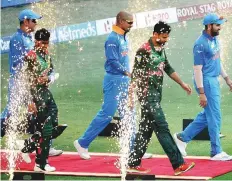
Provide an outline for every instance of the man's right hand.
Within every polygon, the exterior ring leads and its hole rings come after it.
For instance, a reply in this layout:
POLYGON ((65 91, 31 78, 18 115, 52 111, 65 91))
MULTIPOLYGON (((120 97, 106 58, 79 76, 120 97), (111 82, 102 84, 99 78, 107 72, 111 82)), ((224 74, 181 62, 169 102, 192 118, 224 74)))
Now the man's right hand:
POLYGON ((129 72, 125 72, 125 75, 131 78, 131 73, 129 72))
POLYGON ((136 86, 135 82, 131 82, 129 86, 128 95, 128 106, 132 111, 134 108, 134 90, 136 87, 136 86))
POLYGON ((200 101, 199 105, 203 108, 207 105, 207 99, 205 94, 199 94, 199 103, 200 101))
POLYGON ((41 76, 39 77, 38 77, 37 81, 39 85, 42 85, 48 83, 48 76, 41 76))

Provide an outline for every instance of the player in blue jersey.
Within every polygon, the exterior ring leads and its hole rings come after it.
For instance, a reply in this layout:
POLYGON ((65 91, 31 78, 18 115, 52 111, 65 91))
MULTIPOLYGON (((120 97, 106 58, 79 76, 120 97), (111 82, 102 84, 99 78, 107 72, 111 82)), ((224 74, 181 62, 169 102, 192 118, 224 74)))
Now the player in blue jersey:
POLYGON ((31 33, 34 32, 37 24, 37 19, 39 19, 43 17, 39 15, 32 11, 28 9, 25 10, 21 11, 18 17, 20 23, 20 27, 15 34, 11 37, 9 47, 9 71, 10 75, 8 89, 8 100, 7 105, 2 114, 1 115, 1 136, 2 138, 5 134, 5 127, 4 123, 6 119, 10 116, 9 109, 9 104, 10 104, 13 92, 12 93, 12 88, 14 85, 17 77, 20 72, 24 62, 24 58, 27 53, 34 48, 34 43, 32 39, 31 33))
POLYGON ((88 148, 90 144, 98 135, 98 134, 110 123, 117 109, 121 118, 123 117, 123 107, 125 106, 119 104, 125 104, 127 99, 128 87, 131 75, 129 69, 128 44, 126 33, 129 32, 133 25, 133 16, 126 12, 119 12, 116 18, 116 25, 113 25, 112 31, 109 35, 105 43, 105 57, 106 55, 105 70, 106 72, 104 77, 103 86, 104 99, 102 107, 85 132, 79 139, 74 141, 74 145, 82 158, 85 159, 90 159, 88 152, 88 148))
POLYGON ((116 110, 118 110, 119 116, 123 119, 125 113, 125 107, 127 104, 128 88, 130 80, 131 74, 129 68, 128 44, 128 40, 125 34, 129 32, 133 25, 133 16, 126 12, 122 11, 117 14, 116 19, 116 25, 113 25, 112 30, 107 39, 105 43, 105 57, 106 55, 105 70, 106 72, 104 77, 103 86, 104 99, 102 107, 85 132, 79 139, 74 141, 74 145, 76 148, 81 158, 86 159, 90 159, 90 156, 88 152, 88 148, 90 144, 98 135, 110 122, 115 114, 116 110))
POLYGON ((222 151, 220 140, 221 114, 220 102, 221 97, 219 80, 218 79, 220 74, 225 80, 231 91, 232 91, 232 81, 226 73, 223 67, 221 62, 219 41, 217 37, 221 29, 221 25, 226 21, 223 17, 219 17, 217 14, 211 13, 204 17, 203 24, 205 27, 205 29, 200 37, 196 41, 194 45, 193 51, 194 57, 194 83, 197 91, 199 95, 200 106, 204 108, 204 110, 198 114, 194 121, 182 132, 177 134, 174 134, 174 138, 183 156, 187 156, 186 149, 187 143, 191 141, 194 137, 206 127, 208 127, 211 145, 211 160, 222 160, 220 161, 232 160, 232 156, 229 155, 222 151))

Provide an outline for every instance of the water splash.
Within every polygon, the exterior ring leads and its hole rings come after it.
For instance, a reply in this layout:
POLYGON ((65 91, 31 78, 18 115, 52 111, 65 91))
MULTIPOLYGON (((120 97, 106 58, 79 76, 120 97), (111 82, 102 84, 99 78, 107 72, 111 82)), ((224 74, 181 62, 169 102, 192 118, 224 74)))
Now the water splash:
POLYGON ((10 78, 10 87, 11 85, 10 96, 9 107, 8 107, 10 115, 10 116, 6 121, 6 151, 7 149, 6 155, 8 162, 8 167, 7 169, 9 170, 10 180, 12 180, 13 179, 14 171, 16 167, 16 164, 21 161, 21 160, 18 153, 19 153, 16 141, 18 139, 26 132, 27 124, 27 106, 29 103, 31 99, 30 92, 30 86, 28 78, 28 74, 21 72, 16 74, 15 76, 10 78))
POLYGON ((123 110, 122 111, 123 118, 119 122, 119 129, 117 135, 118 133, 118 146, 120 150, 119 151, 120 156, 118 161, 117 166, 120 169, 121 173, 121 180, 125 180, 127 172, 126 171, 128 164, 129 156, 132 150, 134 136, 135 136, 136 123, 135 118, 135 114, 134 110, 133 110, 127 106, 127 102, 126 98, 119 102, 119 109, 123 110))

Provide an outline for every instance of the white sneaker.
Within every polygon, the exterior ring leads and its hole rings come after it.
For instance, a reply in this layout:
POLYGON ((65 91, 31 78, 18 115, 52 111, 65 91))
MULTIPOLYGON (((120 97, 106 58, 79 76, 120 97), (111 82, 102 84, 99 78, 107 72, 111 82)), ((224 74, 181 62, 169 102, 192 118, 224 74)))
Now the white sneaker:
POLYGON ((177 146, 181 153, 183 157, 186 157, 187 155, 186 151, 187 143, 184 142, 179 139, 178 140, 177 134, 176 132, 173 136, 174 140, 175 141, 177 146))
POLYGON ((34 169, 34 171, 41 172, 46 172, 44 171, 48 172, 52 172, 56 170, 56 168, 51 166, 48 164, 45 165, 44 170, 40 168, 38 164, 35 164, 34 169))
POLYGON ((152 154, 150 153, 145 153, 143 157, 141 158, 144 159, 148 159, 152 158, 152 154))
POLYGON ((80 157, 87 160, 88 159, 90 159, 90 156, 88 152, 88 149, 86 149, 80 146, 79 142, 77 141, 79 140, 75 140, 74 142, 74 146, 77 150, 79 155, 80 155, 80 157))
POLYGON ((49 150, 49 156, 58 156, 62 154, 64 152, 61 150, 56 150, 56 149, 51 147, 49 150))
POLYGON ((220 133, 219 136, 220 138, 224 138, 226 136, 220 133))
POLYGON ((31 163, 31 159, 29 155, 29 153, 22 153, 21 151, 24 147, 24 140, 16 140, 16 144, 18 148, 20 151, 22 159, 27 163, 31 163))
POLYGON ((221 153, 214 155, 216 156, 211 157, 211 159, 209 160, 216 161, 227 161, 232 160, 232 156, 231 156, 224 152, 221 152, 221 153))

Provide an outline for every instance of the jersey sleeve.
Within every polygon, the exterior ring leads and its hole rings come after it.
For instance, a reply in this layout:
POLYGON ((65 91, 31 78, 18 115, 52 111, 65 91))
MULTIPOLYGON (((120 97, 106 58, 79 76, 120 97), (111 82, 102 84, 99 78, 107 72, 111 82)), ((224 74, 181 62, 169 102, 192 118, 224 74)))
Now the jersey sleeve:
POLYGON ((169 76, 174 72, 175 72, 175 71, 170 64, 167 58, 165 50, 164 49, 165 60, 165 64, 164 69, 165 73, 169 76))
POLYGON ((115 39, 111 38, 112 39, 108 39, 105 44, 105 52, 106 58, 111 66, 116 70, 117 70, 122 73, 125 73, 126 69, 126 68, 121 65, 119 61, 120 58, 119 45, 117 41, 115 39))
POLYGON ((166 58, 164 70, 166 74, 170 76, 173 72, 175 72, 174 68, 172 68, 172 67, 167 59, 166 58))
POLYGON ((203 44, 196 44, 193 49, 194 59, 194 65, 203 65, 204 61, 204 48, 203 44))

